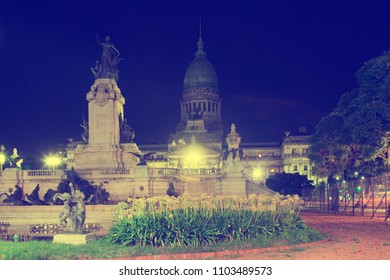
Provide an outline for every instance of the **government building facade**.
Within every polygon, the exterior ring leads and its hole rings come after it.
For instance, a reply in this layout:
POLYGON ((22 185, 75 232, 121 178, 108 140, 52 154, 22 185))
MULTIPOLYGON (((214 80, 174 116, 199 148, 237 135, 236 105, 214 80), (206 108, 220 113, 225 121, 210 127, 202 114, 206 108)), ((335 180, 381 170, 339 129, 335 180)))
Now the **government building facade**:
MULTIPOLYGON (((108 38, 101 44, 103 51, 102 58, 92 69, 95 80, 86 96, 88 104, 88 119, 83 122, 83 142, 73 141, 61 146, 67 170, 73 169, 82 177, 97 185, 103 184, 110 194, 110 199, 114 201, 124 200, 128 197, 143 197, 159 195, 165 195, 169 185, 173 185, 178 194, 187 193, 191 195, 209 194, 214 195, 246 195, 252 193, 270 195, 274 193, 265 186, 265 181, 269 176, 279 172, 296 173, 308 176, 312 181, 311 164, 307 156, 308 150, 308 136, 305 128, 300 128, 297 133, 286 133, 281 142, 269 143, 245 143, 245 135, 239 135, 239 127, 232 123, 228 132, 223 132, 222 117, 222 106, 216 71, 206 56, 201 34, 197 43, 197 51, 184 76, 182 95, 180 102, 180 119, 167 138, 167 143, 148 145, 134 143, 134 132, 127 123, 124 110, 125 98, 117 84, 118 78, 117 64, 120 62, 119 53, 108 38)), ((55 189, 64 178, 66 171, 62 169, 44 170, 25 170, 18 168, 6 168, 0 172, 0 192, 7 192, 8 188, 18 184, 28 194, 39 183, 42 194, 49 189, 55 189)))

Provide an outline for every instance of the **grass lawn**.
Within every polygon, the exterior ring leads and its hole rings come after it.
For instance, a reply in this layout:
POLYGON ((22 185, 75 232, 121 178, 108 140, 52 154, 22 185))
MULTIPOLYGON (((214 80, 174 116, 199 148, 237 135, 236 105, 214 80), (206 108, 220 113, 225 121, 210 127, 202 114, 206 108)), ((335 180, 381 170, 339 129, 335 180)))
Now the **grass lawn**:
POLYGON ((162 247, 140 246, 126 246, 109 243, 106 237, 102 237, 85 245, 76 245, 54 244, 50 241, 46 241, 34 240, 26 242, 22 242, 0 241, 0 259, 7 260, 65 260, 88 259, 103 259, 122 258, 147 255, 178 254, 185 253, 207 252, 229 250, 240 250, 285 245, 290 245, 315 241, 325 238, 323 234, 317 232, 312 229, 308 228, 310 235, 302 232, 295 234, 290 234, 276 238, 274 237, 266 237, 242 241, 223 242, 206 246, 190 247, 162 247))

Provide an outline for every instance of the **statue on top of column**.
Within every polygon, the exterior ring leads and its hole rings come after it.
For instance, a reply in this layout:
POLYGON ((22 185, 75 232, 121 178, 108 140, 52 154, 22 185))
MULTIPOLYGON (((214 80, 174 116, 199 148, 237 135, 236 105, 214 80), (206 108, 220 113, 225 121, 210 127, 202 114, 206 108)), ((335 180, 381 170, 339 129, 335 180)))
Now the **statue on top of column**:
POLYGON ((100 42, 97 34, 96 38, 98 45, 102 46, 103 51, 102 52, 102 56, 101 61, 96 61, 95 66, 90 68, 94 75, 95 79, 102 78, 108 78, 113 79, 118 82, 119 78, 119 71, 116 65, 123 59, 119 57, 120 53, 111 42, 109 35, 105 38, 105 42, 100 42))

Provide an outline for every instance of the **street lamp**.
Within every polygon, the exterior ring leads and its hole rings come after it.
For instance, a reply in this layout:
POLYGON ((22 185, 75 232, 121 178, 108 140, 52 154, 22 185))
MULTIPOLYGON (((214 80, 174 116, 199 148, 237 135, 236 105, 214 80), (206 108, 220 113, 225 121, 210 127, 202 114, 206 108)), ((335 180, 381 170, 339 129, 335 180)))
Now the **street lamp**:
POLYGON ((3 166, 6 160, 6 157, 4 153, 5 149, 4 145, 1 145, 0 150, 1 150, 0 155, 0 173, 3 169, 3 166))
POLYGON ((258 167, 257 167, 253 169, 252 174, 253 179, 257 180, 255 181, 260 181, 260 179, 262 175, 262 170, 258 167))
POLYGON ((61 163, 61 158, 57 155, 48 155, 44 160, 46 166, 48 166, 52 168, 53 171, 57 166, 59 166, 61 163))
POLYGON ((188 146, 185 151, 183 157, 185 164, 187 168, 199 168, 202 163, 203 162, 205 157, 201 147, 197 144, 193 143, 189 145, 188 146))

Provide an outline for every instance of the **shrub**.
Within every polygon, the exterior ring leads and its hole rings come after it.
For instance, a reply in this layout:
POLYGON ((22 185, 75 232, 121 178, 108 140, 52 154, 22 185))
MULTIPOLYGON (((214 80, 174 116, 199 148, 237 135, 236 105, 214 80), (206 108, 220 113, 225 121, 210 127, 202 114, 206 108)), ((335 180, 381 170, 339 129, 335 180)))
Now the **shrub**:
POLYGON ((245 240, 265 236, 271 237, 293 232, 304 227, 302 220, 298 216, 302 202, 299 197, 283 196, 279 195, 269 198, 253 195, 248 197, 224 196, 213 197, 205 195, 199 198, 192 198, 185 195, 178 197, 158 197, 134 199, 129 199, 128 204, 121 203, 117 207, 117 222, 110 230, 108 238, 111 242, 125 245, 158 246, 172 246, 176 247, 187 246, 196 246, 224 241, 245 240))

